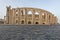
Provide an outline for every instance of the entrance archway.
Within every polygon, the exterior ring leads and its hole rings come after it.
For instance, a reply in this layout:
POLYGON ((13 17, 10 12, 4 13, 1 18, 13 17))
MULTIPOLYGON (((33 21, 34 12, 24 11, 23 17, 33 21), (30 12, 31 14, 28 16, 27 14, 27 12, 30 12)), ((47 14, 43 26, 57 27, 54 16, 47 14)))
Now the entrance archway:
POLYGON ((45 24, 44 22, 43 24, 45 24))
POLYGON ((28 21, 28 24, 31 24, 31 21, 28 21))
POLYGON ((37 21, 35 24, 39 24, 37 21))
POLYGON ((24 21, 22 19, 21 24, 24 24, 24 21))

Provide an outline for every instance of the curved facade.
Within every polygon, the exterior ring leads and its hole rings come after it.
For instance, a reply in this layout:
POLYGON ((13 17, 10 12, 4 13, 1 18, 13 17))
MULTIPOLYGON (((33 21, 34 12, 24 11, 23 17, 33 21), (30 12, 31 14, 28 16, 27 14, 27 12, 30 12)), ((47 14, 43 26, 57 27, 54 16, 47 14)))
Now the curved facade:
POLYGON ((10 6, 8 7, 7 8, 7 13, 5 17, 5 24, 57 24, 57 17, 55 16, 51 13, 45 10, 36 8, 25 8, 27 7, 23 8, 11 8, 10 6))

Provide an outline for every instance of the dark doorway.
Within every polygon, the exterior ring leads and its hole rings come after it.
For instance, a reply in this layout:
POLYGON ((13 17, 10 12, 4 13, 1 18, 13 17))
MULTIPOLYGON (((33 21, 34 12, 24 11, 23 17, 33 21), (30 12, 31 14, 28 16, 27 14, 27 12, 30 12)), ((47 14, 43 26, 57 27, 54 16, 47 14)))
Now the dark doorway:
POLYGON ((16 24, 18 24, 18 20, 16 20, 16 24))
POLYGON ((37 21, 35 24, 39 24, 37 21))
POLYGON ((29 21, 28 24, 31 24, 31 21, 29 21))
POLYGON ((21 24, 24 24, 24 21, 22 19, 21 24))
POLYGON ((43 24, 45 24, 44 22, 43 24))

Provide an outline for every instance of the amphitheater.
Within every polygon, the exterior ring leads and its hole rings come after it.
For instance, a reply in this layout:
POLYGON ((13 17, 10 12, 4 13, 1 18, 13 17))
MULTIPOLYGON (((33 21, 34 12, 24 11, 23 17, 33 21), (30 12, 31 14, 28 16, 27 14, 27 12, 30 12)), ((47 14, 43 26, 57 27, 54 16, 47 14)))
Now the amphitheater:
POLYGON ((11 6, 5 8, 8 9, 5 11, 7 12, 5 17, 4 15, 5 18, 4 21, 5 19, 4 24, 32 24, 30 25, 37 24, 57 24, 57 17, 53 15, 55 14, 52 14, 52 13, 42 9, 36 8, 23 7, 21 8, 11 8, 11 6))
POLYGON ((52 13, 42 9, 38 9, 38 8, 27 8, 27 7, 23 7, 23 8, 11 8, 11 6, 7 7, 6 13, 7 12, 5 18, 4 19, 5 21, 4 21, 4 24, 0 24, 0 40, 60 40, 60 24, 57 24, 57 17, 55 16, 52 13), (48 24, 55 24, 55 25, 48 25, 48 24), (15 24, 19 24, 19 25, 15 25, 15 24), (45 25, 41 25, 41 24, 45 24, 45 25), (23 25, 20 25, 20 24, 23 24, 23 25), (7 24, 9 24, 8 26, 7 24), (11 26, 10 24, 12 24, 11 26), (29 23, 30 25, 28 25, 29 23), (40 24, 38 25, 38 24, 40 24), (25 24, 25 25, 24 25, 25 24), (26 24, 27 24, 27 25, 26 24), (56 24, 57 24, 57 25, 56 24))

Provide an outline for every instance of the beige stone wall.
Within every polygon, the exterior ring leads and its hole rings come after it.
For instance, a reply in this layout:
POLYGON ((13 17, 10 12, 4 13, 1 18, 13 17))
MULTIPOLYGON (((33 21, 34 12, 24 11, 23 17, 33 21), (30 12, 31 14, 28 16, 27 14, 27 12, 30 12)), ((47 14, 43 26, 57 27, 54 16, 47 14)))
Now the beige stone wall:
POLYGON ((8 8, 7 6, 7 11, 5 12, 7 12, 6 16, 5 20, 6 18, 5 24, 57 24, 57 17, 55 16, 51 13, 45 10, 34 8, 12 8, 9 6, 8 8))

